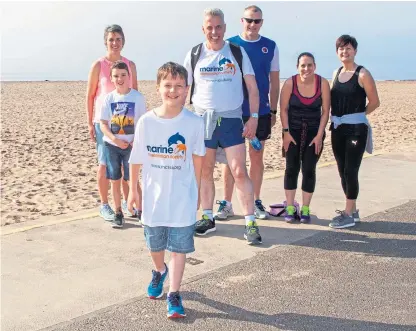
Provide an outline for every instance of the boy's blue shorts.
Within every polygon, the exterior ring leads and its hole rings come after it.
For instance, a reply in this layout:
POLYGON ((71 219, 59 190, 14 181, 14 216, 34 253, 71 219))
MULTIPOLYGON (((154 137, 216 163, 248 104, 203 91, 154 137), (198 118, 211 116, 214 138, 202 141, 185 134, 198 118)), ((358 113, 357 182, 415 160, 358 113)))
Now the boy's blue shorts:
POLYGON ((107 179, 114 180, 118 180, 122 178, 127 181, 129 180, 129 161, 130 155, 132 148, 130 144, 126 149, 122 149, 117 146, 112 145, 104 141, 105 148, 106 166, 106 175, 107 179), (122 172, 122 166, 123 168, 123 175, 122 172))
POLYGON ((185 227, 166 227, 162 226, 158 227, 152 227, 144 225, 144 234, 146 242, 148 249, 152 252, 158 252, 166 250, 176 253, 180 253, 185 254, 190 253, 195 251, 194 244, 194 238, 195 224, 185 227))

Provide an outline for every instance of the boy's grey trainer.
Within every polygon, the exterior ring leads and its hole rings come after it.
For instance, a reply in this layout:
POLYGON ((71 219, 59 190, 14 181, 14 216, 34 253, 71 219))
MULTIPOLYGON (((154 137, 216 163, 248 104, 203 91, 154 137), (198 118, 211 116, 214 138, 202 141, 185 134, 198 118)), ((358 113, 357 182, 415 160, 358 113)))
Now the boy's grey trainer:
POLYGON ((100 216, 105 220, 110 222, 114 220, 115 216, 115 214, 111 207, 107 204, 103 204, 100 208, 100 216))

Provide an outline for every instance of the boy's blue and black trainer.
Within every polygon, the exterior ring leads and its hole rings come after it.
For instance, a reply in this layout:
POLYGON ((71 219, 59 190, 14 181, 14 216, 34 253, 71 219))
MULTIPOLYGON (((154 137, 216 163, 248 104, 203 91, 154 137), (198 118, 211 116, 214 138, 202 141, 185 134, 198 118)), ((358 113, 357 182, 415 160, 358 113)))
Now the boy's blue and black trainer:
POLYGON ((147 294, 150 299, 154 299, 161 298, 163 295, 163 287, 164 281, 165 281, 168 274, 168 268, 166 264, 165 265, 165 271, 162 275, 159 271, 152 270, 152 279, 149 285, 148 284, 147 294))
POLYGON ((186 316, 182 302, 182 299, 178 292, 173 292, 169 294, 167 298, 167 311, 168 309, 167 317, 171 319, 174 318, 182 318, 186 317, 186 316))

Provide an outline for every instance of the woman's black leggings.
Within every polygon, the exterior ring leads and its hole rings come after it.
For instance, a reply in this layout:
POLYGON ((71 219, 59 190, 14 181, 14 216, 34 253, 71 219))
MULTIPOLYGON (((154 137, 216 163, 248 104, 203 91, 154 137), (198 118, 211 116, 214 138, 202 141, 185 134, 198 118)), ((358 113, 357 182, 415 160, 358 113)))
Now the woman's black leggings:
MULTIPOLYGON (((302 190, 309 193, 313 193, 315 188, 316 180, 316 166, 322 152, 323 144, 319 156, 315 152, 315 145, 309 146, 309 145, 316 135, 318 131, 317 129, 307 129, 305 130, 300 129, 298 130, 290 130, 290 133, 296 142, 296 145, 291 143, 286 154, 286 167, 284 181, 284 188, 287 190, 292 190, 297 189, 298 177, 301 168, 302 170, 302 190)), ((324 134, 323 141, 325 138, 324 134)))
POLYGON ((366 124, 354 125, 343 124, 336 129, 332 129, 331 140, 333 152, 336 160, 343 190, 347 199, 356 200, 358 196, 359 190, 358 174, 366 145, 368 130, 366 124))

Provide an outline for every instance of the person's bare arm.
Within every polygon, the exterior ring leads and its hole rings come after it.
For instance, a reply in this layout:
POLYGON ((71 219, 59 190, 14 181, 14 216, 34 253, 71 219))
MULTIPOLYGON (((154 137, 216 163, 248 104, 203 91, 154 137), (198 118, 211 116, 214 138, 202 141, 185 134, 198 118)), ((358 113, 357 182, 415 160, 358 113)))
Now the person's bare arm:
MULTIPOLYGON (((252 114, 257 113, 258 115, 259 107, 259 93, 255 77, 254 75, 244 75, 244 78, 246 85, 248 93, 250 113, 252 114)), ((255 138, 258 122, 257 118, 250 117, 245 126, 244 136, 250 139, 255 138)))
POLYGON ((119 147, 123 149, 126 149, 129 145, 129 143, 120 139, 116 138, 115 136, 111 131, 109 127, 108 122, 107 120, 101 120, 100 122, 100 126, 101 130, 106 137, 107 137, 119 147))
MULTIPOLYGON (((273 110, 277 110, 279 97, 280 89, 280 72, 278 71, 274 71, 270 72, 270 89, 269 93, 270 99, 270 109, 273 110)), ((277 114, 271 114, 271 121, 272 127, 274 126, 276 122, 277 114)))
POLYGON ((130 185, 129 193, 128 197, 127 206, 128 204, 128 209, 132 214, 133 212, 133 205, 135 204, 137 208, 142 205, 141 204, 140 198, 141 199, 138 189, 139 185, 139 177, 141 166, 141 164, 134 164, 130 163, 129 167, 130 185), (137 185, 133 185, 133 183, 137 183, 137 185))
POLYGON ((198 198, 197 209, 199 209, 200 199, 200 192, 201 180, 202 168, 203 160, 203 156, 198 156, 200 155, 193 154, 192 157, 193 157, 193 161, 195 174, 197 184, 198 192, 198 198))
POLYGON ((318 156, 321 151, 322 147, 322 143, 323 137, 327 123, 329 118, 330 104, 330 90, 329 83, 326 79, 322 78, 321 84, 322 96, 322 112, 321 116, 319 129, 317 134, 312 141, 309 146, 312 146, 312 144, 315 144, 315 152, 318 156))
POLYGON ((375 82, 370 72, 364 68, 363 67, 360 71, 359 75, 359 79, 366 93, 368 101, 368 103, 366 106, 366 115, 369 115, 371 113, 380 106, 380 102, 375 82))
POLYGON ((130 65, 132 78, 132 88, 136 90, 138 90, 137 72, 137 69, 135 63, 132 61, 130 61, 130 65))
POLYGON ((96 60, 93 64, 90 70, 88 78, 86 98, 86 103, 87 123, 90 137, 93 142, 95 142, 95 131, 93 122, 94 110, 94 100, 98 86, 100 70, 100 62, 96 60))
MULTIPOLYGON (((291 94, 292 88, 293 82, 292 84, 292 79, 287 79, 289 80, 286 80, 282 88, 280 96, 280 117, 282 126, 282 130, 283 129, 289 128, 288 117, 289 102, 291 94)), ((293 142, 296 146, 296 143, 292 136, 291 136, 290 132, 285 132, 283 138, 283 146, 286 153, 288 149, 291 142, 293 142)))

